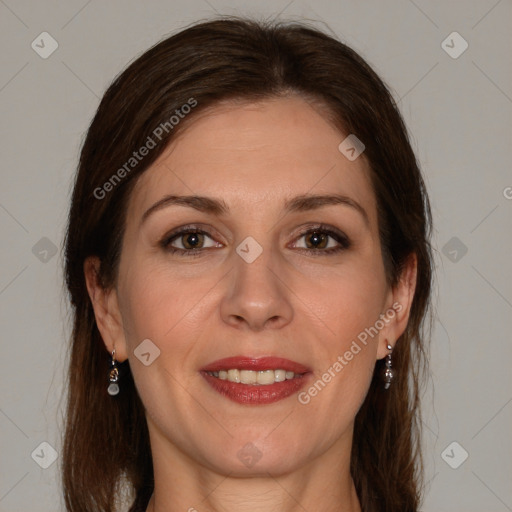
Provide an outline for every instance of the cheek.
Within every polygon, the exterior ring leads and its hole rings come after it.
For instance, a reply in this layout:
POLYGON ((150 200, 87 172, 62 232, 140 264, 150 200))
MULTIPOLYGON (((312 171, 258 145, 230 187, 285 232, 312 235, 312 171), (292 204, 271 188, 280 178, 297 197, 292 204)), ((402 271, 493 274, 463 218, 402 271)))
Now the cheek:
POLYGON ((212 273, 200 277, 194 276, 185 277, 169 270, 168 266, 146 260, 143 265, 132 265, 120 291, 124 332, 133 376, 144 404, 154 403, 161 390, 169 396, 169 403, 174 403, 175 407, 184 399, 181 386, 176 386, 175 378, 190 386, 197 377, 197 353, 204 342, 205 335, 211 334, 212 330, 204 327, 214 318, 211 301, 212 289, 218 280, 212 273), (153 349, 158 357, 148 366, 142 364, 136 355, 141 353, 141 342, 148 339, 157 347, 153 349))
POLYGON ((146 338, 154 339, 155 343, 162 343, 171 337, 185 325, 190 325, 191 320, 205 307, 201 299, 208 293, 208 283, 203 279, 185 279, 176 272, 170 272, 161 262, 156 264, 149 259, 136 266, 132 265, 127 274, 120 294, 122 299, 121 306, 123 317, 123 324, 128 336, 128 343, 132 346, 146 338))
POLYGON ((122 298, 120 302, 125 336, 132 373, 140 396, 149 414, 156 417, 161 416, 157 423, 165 423, 168 410, 162 407, 162 396, 166 397, 167 406, 172 410, 178 410, 186 398, 181 385, 176 385, 176 379, 183 384, 194 370, 185 363, 190 364, 189 355, 194 348, 204 326, 198 318, 204 315, 204 305, 201 301, 211 287, 201 280, 192 280, 189 287, 177 277, 173 276, 157 265, 146 264, 132 267, 125 278, 120 294, 122 298), (150 364, 146 365, 143 359, 138 359, 142 346, 146 346, 145 352, 149 352, 150 364))
POLYGON ((294 282, 294 290, 304 306, 304 312, 310 311, 308 322, 312 320, 321 329, 320 333, 326 344, 337 350, 341 350, 367 328, 373 326, 378 319, 385 301, 386 285, 383 273, 376 272, 375 264, 370 264, 361 259, 336 268, 319 271, 308 276, 304 274, 294 282))
MULTIPOLYGON (((307 389, 301 403, 309 403, 315 412, 315 417, 319 418, 333 410, 339 411, 338 418, 332 425, 333 429, 339 428, 339 423, 346 423, 354 416, 364 400, 370 384, 376 361, 379 335, 380 330, 375 328, 381 314, 386 290, 386 285, 383 273, 376 272, 375 267, 361 259, 358 263, 330 272, 329 277, 317 275, 315 288, 310 287, 308 303, 315 314, 314 322, 318 329, 315 348, 312 353, 316 370, 313 385, 307 389)), ((298 288, 301 296, 306 297, 308 288, 298 288)), ((309 327, 304 324, 305 332, 311 332, 311 321, 309 327)))

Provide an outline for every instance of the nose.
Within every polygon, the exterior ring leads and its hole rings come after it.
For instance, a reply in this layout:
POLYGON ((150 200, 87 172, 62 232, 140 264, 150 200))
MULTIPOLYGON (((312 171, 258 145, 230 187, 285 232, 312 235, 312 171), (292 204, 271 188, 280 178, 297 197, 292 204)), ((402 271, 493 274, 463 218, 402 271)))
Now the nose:
POLYGON ((236 253, 233 254, 233 267, 226 277, 227 281, 226 291, 220 305, 220 311, 223 321, 232 326, 241 329, 256 331, 261 331, 267 328, 278 329, 287 325, 293 319, 293 310, 290 298, 292 291, 286 283, 283 271, 278 268, 279 258, 273 257, 271 249, 264 249, 258 257, 250 263, 246 261, 236 253))

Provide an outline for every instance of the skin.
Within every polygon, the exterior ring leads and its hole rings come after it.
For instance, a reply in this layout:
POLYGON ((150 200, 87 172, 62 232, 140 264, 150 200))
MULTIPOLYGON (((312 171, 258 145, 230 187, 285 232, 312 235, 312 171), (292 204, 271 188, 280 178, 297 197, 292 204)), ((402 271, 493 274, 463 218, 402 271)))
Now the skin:
MULTIPOLYGON (((129 359, 137 388, 146 410, 155 474, 155 490, 147 510, 156 512, 193 511, 291 512, 309 510, 357 512, 361 510, 349 470, 354 418, 367 394, 376 360, 388 355, 387 342, 393 346, 406 327, 416 281, 416 259, 411 257, 395 289, 386 283, 378 232, 376 204, 364 155, 350 162, 337 148, 346 135, 333 127, 319 111, 297 96, 254 103, 221 105, 195 117, 163 155, 140 177, 130 198, 117 282, 113 289, 102 290, 97 279, 98 259, 90 257, 83 266, 99 329, 109 353, 115 348, 118 361, 129 359), (311 385, 346 352, 359 333, 376 322, 396 301, 403 307, 306 406, 298 402, 296 394, 270 405, 240 405, 220 395, 206 383, 198 370, 207 363, 229 356, 282 356, 312 368, 311 385), (219 216, 176 205, 161 208, 141 223, 143 213, 166 194, 211 196, 226 201, 231 213, 219 216), (197 247, 206 247, 196 258, 167 253, 158 243, 173 229, 193 223, 209 233, 197 247), (327 205, 312 211, 282 213, 284 200, 300 194, 329 194, 334 192, 348 196, 365 208, 369 222, 354 208, 346 205, 327 205), (352 246, 335 254, 321 254, 322 248, 340 245, 331 237, 312 254, 305 252, 313 237, 302 234, 317 223, 324 223, 344 232, 352 246), (138 345, 148 337, 160 349, 160 356, 147 367, 133 355, 138 345), (236 247, 249 235, 264 249, 256 260, 249 264, 236 253, 236 247), (236 454, 248 443, 254 445, 262 456, 251 468, 244 465, 236 454)), ((173 240, 174 247, 183 248, 189 240, 186 235, 173 240)))

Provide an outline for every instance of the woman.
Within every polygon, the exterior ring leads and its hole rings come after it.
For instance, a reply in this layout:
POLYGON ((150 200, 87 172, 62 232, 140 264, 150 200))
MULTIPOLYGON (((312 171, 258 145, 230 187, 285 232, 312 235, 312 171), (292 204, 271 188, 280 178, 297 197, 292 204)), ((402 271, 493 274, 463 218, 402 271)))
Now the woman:
POLYGON ((121 511, 124 492, 133 512, 249 510, 254 511, 417 511, 422 495, 419 394, 425 368, 425 326, 431 291, 430 209, 426 189, 400 115, 384 83, 358 54, 332 37, 300 24, 263 23, 231 17, 197 24, 159 43, 136 60, 108 87, 83 144, 72 200, 66 242, 66 276, 74 317, 69 372, 69 393, 63 456, 63 483, 67 511, 121 511))

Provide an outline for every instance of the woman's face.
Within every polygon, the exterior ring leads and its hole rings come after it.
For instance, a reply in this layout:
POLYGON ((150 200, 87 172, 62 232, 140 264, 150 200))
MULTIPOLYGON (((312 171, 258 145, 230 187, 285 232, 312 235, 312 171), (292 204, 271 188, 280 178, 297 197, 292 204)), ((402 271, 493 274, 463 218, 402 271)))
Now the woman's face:
POLYGON ((137 182, 129 202, 117 284, 109 297, 110 323, 99 322, 104 340, 122 362, 128 356, 138 392, 145 406, 153 453, 181 458, 226 474, 275 474, 288 472, 328 453, 350 453, 353 421, 367 393, 376 360, 386 356, 386 339, 393 344, 406 326, 408 305, 406 293, 390 289, 386 283, 378 232, 376 204, 364 155, 351 161, 337 148, 348 134, 341 134, 304 100, 292 97, 243 105, 220 106, 196 118, 137 182), (341 196, 342 200, 311 200, 316 196, 341 196), (169 196, 202 198, 161 202, 169 196), (253 363, 262 357, 279 359, 253 363), (193 232, 178 234, 185 226, 193 232), (208 375, 204 368, 220 373, 208 375))

